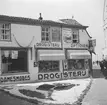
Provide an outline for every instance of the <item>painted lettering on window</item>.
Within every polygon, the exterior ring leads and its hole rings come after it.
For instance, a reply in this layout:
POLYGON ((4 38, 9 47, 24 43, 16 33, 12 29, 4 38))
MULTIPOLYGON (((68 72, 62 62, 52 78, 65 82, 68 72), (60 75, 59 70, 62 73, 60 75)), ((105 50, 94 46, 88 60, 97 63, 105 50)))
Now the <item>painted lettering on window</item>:
POLYGON ((58 79, 71 78, 80 77, 84 77, 88 76, 88 74, 86 70, 81 70, 83 71, 73 71, 67 72, 67 71, 63 73, 44 73, 38 74, 38 80, 45 80, 58 79))
POLYGON ((11 82, 24 81, 30 80, 30 75, 26 75, 22 76, 10 76, 0 77, 0 82, 11 82))

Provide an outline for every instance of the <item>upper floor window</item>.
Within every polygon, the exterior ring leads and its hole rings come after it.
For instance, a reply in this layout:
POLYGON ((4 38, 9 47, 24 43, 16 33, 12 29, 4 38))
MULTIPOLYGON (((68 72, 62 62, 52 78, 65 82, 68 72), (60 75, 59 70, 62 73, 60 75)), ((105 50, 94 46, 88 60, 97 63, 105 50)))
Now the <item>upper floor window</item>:
POLYGON ((61 38, 60 33, 60 28, 56 27, 51 27, 51 28, 47 26, 43 26, 41 29, 41 41, 44 42, 60 42, 61 38))
POLYGON ((60 40, 60 28, 52 28, 52 42, 59 42, 60 40))
POLYGON ((50 41, 50 28, 48 27, 42 27, 41 40, 45 42, 46 40, 46 42, 49 41, 50 41))
POLYGON ((79 30, 77 29, 73 29, 72 32, 73 43, 78 43, 79 41, 79 30))
POLYGON ((10 40, 10 30, 11 32, 10 28, 10 24, 8 23, 4 24, 0 24, 0 40, 10 40))

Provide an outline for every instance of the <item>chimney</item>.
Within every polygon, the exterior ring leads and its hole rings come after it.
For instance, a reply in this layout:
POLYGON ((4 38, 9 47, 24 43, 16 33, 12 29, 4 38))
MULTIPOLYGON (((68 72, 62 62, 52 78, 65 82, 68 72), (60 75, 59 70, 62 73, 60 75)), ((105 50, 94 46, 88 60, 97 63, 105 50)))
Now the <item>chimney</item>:
POLYGON ((42 15, 41 17, 41 12, 40 15, 39 20, 43 20, 42 15))

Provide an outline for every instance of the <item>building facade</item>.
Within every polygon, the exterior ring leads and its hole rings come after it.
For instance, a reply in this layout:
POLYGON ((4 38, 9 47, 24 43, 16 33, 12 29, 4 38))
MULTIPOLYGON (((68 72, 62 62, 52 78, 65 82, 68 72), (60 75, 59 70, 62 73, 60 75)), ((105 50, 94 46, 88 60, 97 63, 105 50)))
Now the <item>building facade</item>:
POLYGON ((88 27, 82 25, 75 20, 73 19, 63 19, 57 22, 55 21, 43 20, 18 17, 14 17, 10 16, 0 15, 0 84, 7 83, 31 82, 35 81, 36 82, 56 80, 79 78, 84 78, 89 77, 89 72, 91 68, 90 66, 91 60, 91 56, 89 46, 89 41, 91 38, 86 30, 88 27))

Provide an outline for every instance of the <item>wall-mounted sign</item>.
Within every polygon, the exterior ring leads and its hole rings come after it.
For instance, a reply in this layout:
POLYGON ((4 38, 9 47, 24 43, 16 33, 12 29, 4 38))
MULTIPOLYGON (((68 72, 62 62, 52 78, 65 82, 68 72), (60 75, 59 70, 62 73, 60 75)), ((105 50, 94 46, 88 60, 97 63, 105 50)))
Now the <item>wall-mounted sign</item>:
POLYGON ((60 48, 61 47, 61 43, 36 43, 36 46, 34 47, 41 48, 60 48))
POLYGON ((0 77, 0 83, 5 82, 11 82, 24 81, 30 80, 30 75, 19 75, 17 76, 6 76, 0 77))
POLYGON ((66 43, 71 43, 72 41, 72 36, 71 38, 72 34, 71 29, 64 28, 63 31, 63 41, 66 43))
POLYGON ((68 71, 61 73, 62 72, 58 73, 53 73, 55 72, 51 73, 45 73, 41 74, 43 73, 39 74, 38 75, 38 80, 45 80, 58 79, 71 78, 72 78, 76 77, 74 78, 79 77, 87 77, 88 75, 88 70, 86 71, 87 70, 83 70, 79 71, 69 71, 68 73, 68 71))
POLYGON ((86 44, 74 43, 72 43, 71 46, 71 48, 88 48, 88 45, 86 44))
POLYGON ((94 40, 89 40, 89 47, 95 47, 96 45, 96 39, 92 39, 94 40))

